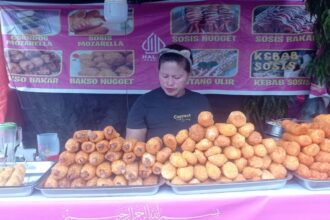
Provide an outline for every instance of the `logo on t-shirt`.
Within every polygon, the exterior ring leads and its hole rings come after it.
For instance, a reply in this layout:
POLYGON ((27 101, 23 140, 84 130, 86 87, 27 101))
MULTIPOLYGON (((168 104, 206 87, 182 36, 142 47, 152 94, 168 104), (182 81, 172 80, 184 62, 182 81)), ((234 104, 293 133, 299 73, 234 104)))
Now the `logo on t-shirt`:
POLYGON ((173 118, 177 121, 185 122, 186 121, 190 121, 191 119, 191 114, 183 114, 181 115, 174 115, 173 118))

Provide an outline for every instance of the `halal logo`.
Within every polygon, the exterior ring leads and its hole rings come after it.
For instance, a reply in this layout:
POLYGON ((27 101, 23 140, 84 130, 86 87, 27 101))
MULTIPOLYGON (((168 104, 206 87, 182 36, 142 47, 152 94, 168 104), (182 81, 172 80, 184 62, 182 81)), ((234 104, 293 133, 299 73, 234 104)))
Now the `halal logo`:
POLYGON ((165 47, 165 43, 154 33, 153 33, 149 35, 147 39, 143 42, 142 47, 142 48, 145 52, 145 54, 158 54, 159 50, 165 47))

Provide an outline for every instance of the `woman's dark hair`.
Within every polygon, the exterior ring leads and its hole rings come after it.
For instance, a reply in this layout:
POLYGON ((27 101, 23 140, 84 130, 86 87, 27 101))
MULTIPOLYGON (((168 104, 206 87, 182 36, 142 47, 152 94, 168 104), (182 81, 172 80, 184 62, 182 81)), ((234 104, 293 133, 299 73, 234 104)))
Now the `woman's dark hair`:
POLYGON ((167 52, 160 55, 158 62, 158 69, 160 69, 161 64, 165 62, 169 62, 173 61, 177 63, 182 65, 186 72, 190 73, 191 69, 191 65, 193 62, 192 52, 190 48, 177 44, 171 44, 164 47, 166 48, 179 51, 184 50, 186 50, 190 51, 190 58, 191 64, 189 61, 186 57, 177 53, 167 52))

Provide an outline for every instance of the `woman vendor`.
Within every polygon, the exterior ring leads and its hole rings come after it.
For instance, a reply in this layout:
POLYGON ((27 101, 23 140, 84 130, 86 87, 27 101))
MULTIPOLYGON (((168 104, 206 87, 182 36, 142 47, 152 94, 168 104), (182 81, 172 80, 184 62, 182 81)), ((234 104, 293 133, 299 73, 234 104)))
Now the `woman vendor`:
POLYGON ((162 136, 167 133, 176 134, 179 130, 189 128, 192 124, 196 123, 198 114, 202 111, 210 111, 209 103, 206 97, 196 92, 191 91, 185 88, 191 75, 193 59, 192 58, 192 53, 190 49, 181 45, 173 44, 167 46, 160 51, 158 62, 158 67, 160 87, 149 92, 139 97, 132 107, 128 115, 126 130, 126 138, 134 138, 141 141, 145 141, 156 136, 162 136))

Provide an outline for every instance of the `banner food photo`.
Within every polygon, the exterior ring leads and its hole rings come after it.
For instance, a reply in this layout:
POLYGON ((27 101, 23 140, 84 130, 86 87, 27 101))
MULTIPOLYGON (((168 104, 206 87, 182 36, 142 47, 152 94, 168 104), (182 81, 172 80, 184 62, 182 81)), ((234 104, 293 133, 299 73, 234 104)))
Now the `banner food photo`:
POLYGON ((166 44, 178 43, 192 48, 194 60, 192 76, 189 81, 189 88, 208 94, 267 95, 297 95, 309 93, 310 81, 305 72, 307 65, 314 56, 313 21, 305 9, 304 2, 258 1, 209 1, 207 2, 156 3, 129 5, 128 20, 120 24, 114 24, 105 20, 103 14, 103 4, 77 5, 48 5, 44 4, 32 5, 1 5, 1 26, 7 71, 11 86, 21 91, 43 92, 139 94, 158 87, 157 62, 157 54, 166 44))

